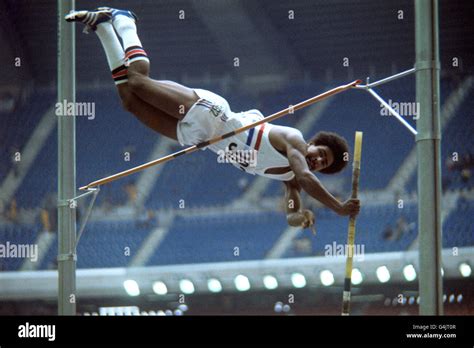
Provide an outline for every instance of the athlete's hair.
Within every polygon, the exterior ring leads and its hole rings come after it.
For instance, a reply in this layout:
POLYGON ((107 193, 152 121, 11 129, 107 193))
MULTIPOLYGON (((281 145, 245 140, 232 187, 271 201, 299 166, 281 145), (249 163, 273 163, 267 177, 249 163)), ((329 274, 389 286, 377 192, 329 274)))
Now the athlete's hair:
POLYGON ((324 145, 329 147, 332 151, 334 160, 332 164, 328 167, 319 171, 322 173, 327 174, 334 174, 339 172, 345 168, 348 162, 347 157, 347 153, 349 153, 349 148, 347 142, 344 137, 332 132, 325 132, 323 131, 318 133, 310 139, 309 143, 318 146, 318 145, 322 146, 324 145))

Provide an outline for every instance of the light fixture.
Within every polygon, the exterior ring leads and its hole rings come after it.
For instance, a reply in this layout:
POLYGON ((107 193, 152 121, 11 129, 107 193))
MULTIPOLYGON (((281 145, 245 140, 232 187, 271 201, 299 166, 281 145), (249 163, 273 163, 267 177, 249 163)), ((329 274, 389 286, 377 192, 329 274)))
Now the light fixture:
POLYGON ((459 270, 462 276, 465 277, 469 277, 471 275, 472 271, 472 270, 469 264, 464 262, 459 265, 459 270))
POLYGON ((179 309, 183 312, 189 311, 187 310, 189 309, 188 306, 185 304, 181 304, 178 306, 178 310, 179 309))
POLYGON ((163 295, 167 294, 168 290, 166 285, 164 282, 160 281, 157 281, 153 283, 153 291, 158 295, 163 295))
POLYGON ((238 291, 248 291, 250 288, 250 284, 249 280, 246 276, 242 275, 239 275, 235 277, 234 282, 235 286, 238 291))
POLYGON ((417 276, 416 271, 413 265, 411 264, 407 265, 403 268, 403 274, 406 280, 410 282, 416 279, 417 276))
POLYGON ((333 284, 334 284, 334 277, 332 272, 328 270, 324 270, 320 273, 320 277, 321 283, 325 286, 329 286, 333 284))
POLYGON ((140 290, 138 284, 135 280, 125 280, 123 283, 124 288, 126 292, 129 296, 136 296, 140 295, 140 290))
POLYGON ((359 269, 355 268, 352 271, 351 277, 351 281, 353 285, 358 285, 362 283, 363 279, 362 273, 361 273, 359 269))
POLYGON ((182 279, 179 283, 180 290, 185 294, 190 294, 194 293, 195 290, 194 285, 190 280, 186 279, 182 279))
POLYGON ((300 273, 293 273, 291 276, 291 281, 294 287, 297 288, 302 288, 306 286, 306 280, 304 275, 300 273))
POLYGON ((385 266, 381 266, 377 268, 376 273, 378 279, 381 283, 385 283, 389 281, 390 279, 390 273, 387 267, 385 266))
POLYGON ((217 293, 222 291, 222 287, 221 283, 218 279, 212 278, 210 279, 209 279, 207 283, 209 291, 214 292, 212 293, 217 293))
POLYGON ((278 282, 276 278, 274 276, 270 275, 266 275, 265 277, 264 275, 263 281, 265 288, 271 290, 276 289, 278 286, 278 282))

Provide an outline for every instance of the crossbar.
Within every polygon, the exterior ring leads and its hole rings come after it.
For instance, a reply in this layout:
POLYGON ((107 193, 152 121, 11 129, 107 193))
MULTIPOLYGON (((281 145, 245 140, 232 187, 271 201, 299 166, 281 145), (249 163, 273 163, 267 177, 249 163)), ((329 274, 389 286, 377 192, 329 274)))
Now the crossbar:
POLYGON ((236 135, 261 124, 273 121, 295 111, 303 108, 327 98, 331 96, 355 87, 356 86, 361 83, 361 80, 356 80, 348 84, 337 87, 287 108, 248 125, 209 140, 200 143, 163 157, 124 171, 118 173, 92 182, 84 186, 79 188, 79 190, 84 190, 106 184, 119 179, 138 172, 150 167, 166 162, 170 161, 182 155, 188 154, 218 142, 222 140, 236 135))

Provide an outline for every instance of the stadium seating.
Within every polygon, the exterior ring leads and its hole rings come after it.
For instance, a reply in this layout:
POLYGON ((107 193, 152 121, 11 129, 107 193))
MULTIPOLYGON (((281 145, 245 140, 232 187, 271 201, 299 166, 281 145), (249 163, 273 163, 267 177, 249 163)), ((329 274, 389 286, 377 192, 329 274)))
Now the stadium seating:
POLYGON ((175 221, 166 237, 149 261, 147 265, 157 265, 231 261, 255 260, 264 258, 284 229, 286 222, 284 215, 272 212, 261 214, 230 214, 200 217, 178 217, 175 221))

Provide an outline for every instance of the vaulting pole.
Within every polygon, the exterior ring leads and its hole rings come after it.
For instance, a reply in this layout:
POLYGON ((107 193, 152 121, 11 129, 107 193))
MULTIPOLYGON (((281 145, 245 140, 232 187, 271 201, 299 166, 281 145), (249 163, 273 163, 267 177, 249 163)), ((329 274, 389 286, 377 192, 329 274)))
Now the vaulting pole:
MULTIPOLYGON (((347 242, 348 252, 346 256, 345 277, 344 281, 342 315, 344 316, 348 316, 350 312, 351 288, 351 280, 353 260, 356 225, 356 216, 350 216, 349 221, 347 242)), ((358 195, 359 182, 361 163, 361 157, 363 133, 358 131, 355 135, 352 180, 352 190, 351 199, 357 199, 358 195)))

